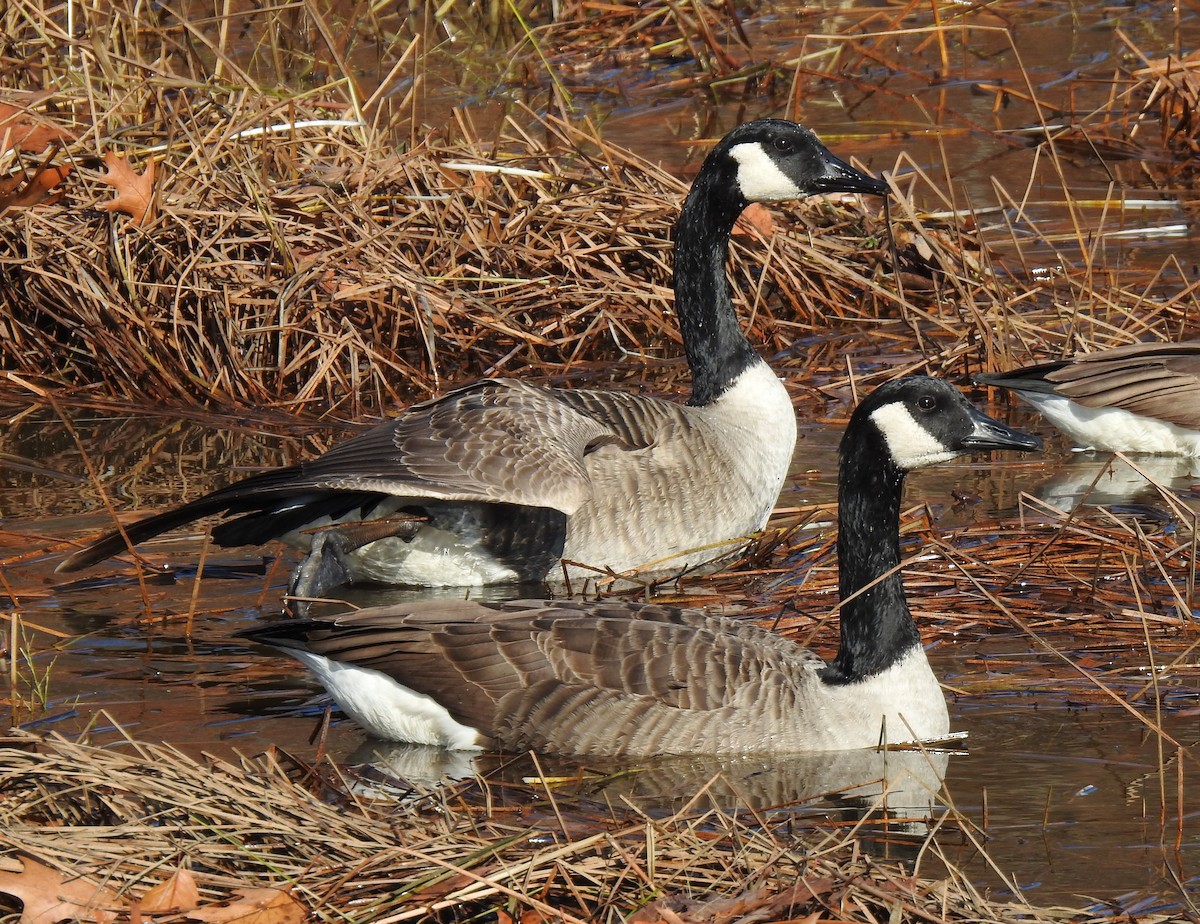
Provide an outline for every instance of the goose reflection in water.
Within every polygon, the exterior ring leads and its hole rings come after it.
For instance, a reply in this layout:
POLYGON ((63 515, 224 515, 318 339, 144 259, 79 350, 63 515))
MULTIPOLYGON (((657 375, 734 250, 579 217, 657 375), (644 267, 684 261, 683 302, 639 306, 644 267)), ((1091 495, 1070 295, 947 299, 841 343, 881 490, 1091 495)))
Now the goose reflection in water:
POLYGON ((841 822, 886 823, 888 832, 923 837, 947 811, 940 794, 952 753, 938 748, 863 749, 790 755, 760 755, 729 757, 693 755, 632 762, 592 761, 588 764, 457 751, 370 739, 360 745, 346 761, 358 775, 360 788, 372 794, 397 796, 427 790, 445 783, 479 777, 486 785, 496 781, 516 783, 553 779, 553 795, 566 806, 579 799, 608 806, 630 806, 655 818, 680 812, 735 812, 748 809, 778 819, 781 812, 809 824, 833 815, 841 822))

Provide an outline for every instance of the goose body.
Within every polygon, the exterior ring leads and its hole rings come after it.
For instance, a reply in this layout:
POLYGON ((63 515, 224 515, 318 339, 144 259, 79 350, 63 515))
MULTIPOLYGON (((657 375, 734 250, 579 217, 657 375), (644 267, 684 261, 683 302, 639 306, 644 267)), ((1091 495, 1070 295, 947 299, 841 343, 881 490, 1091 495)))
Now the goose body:
POLYGON ((991 420, 971 406, 957 390, 937 379, 915 376, 882 385, 856 409, 842 441, 839 484, 840 649, 831 663, 767 629, 696 609, 622 602, 525 601, 506 604, 428 601, 271 624, 243 634, 294 656, 307 665, 348 715, 377 737, 457 749, 491 748, 600 757, 839 750, 942 737, 950 730, 946 703, 906 603, 899 568, 899 512, 904 472, 978 449, 1036 449, 1041 441, 991 420))
POLYGON ((727 557, 765 523, 783 484, 795 445, 796 420, 786 388, 750 345, 736 321, 724 264, 733 223, 749 202, 794 199, 831 191, 885 194, 886 185, 834 157, 806 127, 770 118, 743 125, 726 136, 705 159, 681 211, 674 234, 676 310, 694 385, 689 404, 611 391, 547 389, 508 379, 487 379, 414 407, 307 462, 244 479, 182 506, 107 534, 63 560, 59 570, 80 569, 206 514, 230 516, 212 529, 219 545, 259 544, 278 537, 308 551, 293 580, 293 594, 311 597, 348 580, 403 585, 476 585, 561 578, 636 571, 642 576, 677 572, 727 557))
POLYGON ((1177 343, 1137 343, 1000 373, 975 376, 979 383, 1008 389, 1030 404, 1082 449, 1200 457, 1200 341, 1177 343))

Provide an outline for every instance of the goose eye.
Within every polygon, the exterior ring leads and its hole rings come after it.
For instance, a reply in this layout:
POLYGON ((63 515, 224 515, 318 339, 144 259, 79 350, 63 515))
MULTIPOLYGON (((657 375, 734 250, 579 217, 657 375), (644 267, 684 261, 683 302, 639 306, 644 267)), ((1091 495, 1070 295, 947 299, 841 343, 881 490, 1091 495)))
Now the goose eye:
POLYGON ((929 395, 922 395, 917 402, 918 408, 923 411, 932 411, 936 406, 936 402, 935 398, 929 395))
POLYGON ((794 148, 792 140, 786 137, 775 137, 772 142, 775 149, 780 153, 787 154, 792 152, 794 148))

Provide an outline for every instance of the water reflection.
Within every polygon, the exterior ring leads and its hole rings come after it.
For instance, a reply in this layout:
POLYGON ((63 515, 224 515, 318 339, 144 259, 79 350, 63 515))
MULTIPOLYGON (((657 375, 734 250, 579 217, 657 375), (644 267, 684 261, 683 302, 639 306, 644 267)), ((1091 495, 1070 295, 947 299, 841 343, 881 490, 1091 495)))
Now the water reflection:
POLYGON ((1200 459, 1163 456, 1124 456, 1103 452, 1071 452, 1034 493, 1039 499, 1067 514, 1080 505, 1097 506, 1139 506, 1146 512, 1158 511, 1160 516, 1169 516, 1170 512, 1165 498, 1189 492, 1200 477, 1200 459))
MULTIPOLYGON (((942 798, 980 831, 989 860, 939 833, 938 847, 984 886, 1006 887, 996 871, 1012 876, 1040 902, 1061 901, 1090 892, 1106 899, 1132 892, 1131 903, 1179 902, 1174 876, 1187 881, 1200 849, 1196 828, 1197 774, 1191 773, 1199 736, 1192 691, 1179 690, 1179 708, 1164 711, 1165 729, 1189 750, 1159 752, 1158 740, 1130 715, 1113 706, 1077 708, 1078 676, 1018 634, 994 627, 940 646, 932 655, 937 675, 971 693, 951 700, 952 728, 969 732, 970 752, 926 764, 924 755, 888 753, 887 766, 841 767, 863 755, 815 755, 770 766, 749 761, 713 763, 681 761, 624 775, 596 765, 575 791, 577 799, 617 803, 626 798, 670 812, 703 790, 706 799, 782 807, 785 817, 835 823, 863 817, 888 789, 887 809, 922 824, 935 816, 942 798), (1182 832, 1180 862, 1172 854, 1175 832, 1182 832), (917 784, 909 787, 894 776, 902 767, 917 784), (1002 667, 989 669, 991 652, 1002 667)), ((9 468, 0 480, 0 501, 10 513, 8 580, 29 623, 66 634, 63 642, 33 633, 25 647, 32 654, 16 692, 29 698, 31 672, 46 679, 47 702, 21 707, 14 718, 68 736, 117 724, 135 738, 167 741, 189 754, 256 752, 273 745, 307 756, 320 747, 334 760, 362 759, 363 733, 335 712, 323 726, 328 702, 294 663, 234 640, 235 632, 277 615, 293 558, 272 548, 259 555, 208 548, 196 532, 147 551, 172 565, 172 572, 142 585, 129 566, 114 562, 82 581, 56 584, 53 555, 27 556, 50 538, 108 526, 108 517, 74 482, 9 468), (95 510, 86 517, 50 518, 85 506, 95 510), (206 557, 199 591, 192 577, 203 553, 206 557)), ((110 428, 97 421, 78 427, 89 455, 114 472, 129 470, 118 441, 152 463, 123 485, 146 503, 158 504, 157 483, 197 492, 242 463, 278 464, 265 437, 228 437, 206 447, 203 428, 152 423, 142 432, 130 421, 110 428)), ((939 507, 941 529, 957 519, 985 523, 1063 473, 1097 471, 1107 460, 1076 454, 1006 465, 979 458, 913 477, 908 500, 939 507)), ((781 504, 829 504, 834 499, 837 427, 805 428, 803 450, 781 504)), ((69 447, 49 423, 42 434, 16 432, 6 448, 27 457, 46 448, 62 471, 80 472, 69 447)), ((390 754, 391 766, 368 771, 376 782, 459 775, 480 769, 462 765, 421 770, 416 755, 390 754)), ((1073 656, 1103 657, 1114 669, 1146 658, 1117 641, 1102 652, 1083 644, 1063 646, 1073 656)), ((363 588, 346 594, 355 605, 379 603, 379 591, 363 588)), ((529 764, 495 771, 533 777, 540 772, 529 764)), ((510 595, 540 595, 540 588, 506 589, 510 595)))
POLYGON ((1075 901, 1079 898, 1112 901, 1128 911, 1151 904, 1181 908, 1200 899, 1200 880, 1194 877, 1200 855, 1200 838, 1194 831, 1196 802, 1187 779, 1197 752, 1197 722, 1185 714, 1163 716, 1165 731, 1187 745, 1180 752, 1144 729, 1131 727, 1112 709, 1070 709, 1048 697, 1028 697, 1006 704, 986 698, 956 708, 956 727, 970 731, 971 752, 950 766, 945 788, 959 811, 975 821, 990 861, 968 844, 946 856, 982 879, 992 863, 1034 902, 1075 901))
POLYGON ((669 757, 634 763, 590 761, 584 766, 570 762, 505 758, 369 740, 347 757, 350 764, 373 768, 379 780, 389 775, 401 790, 413 783, 428 784, 478 775, 489 778, 577 780, 577 792, 615 804, 627 803, 651 815, 673 814, 683 809, 735 811, 745 808, 757 810, 789 810, 822 815, 833 809, 850 819, 887 818, 922 831, 930 817, 941 813, 939 794, 951 754, 943 750, 898 749, 827 752, 781 756, 712 757, 708 756, 669 757))
POLYGON ((931 834, 938 829, 947 812, 940 790, 951 754, 938 750, 845 751, 784 756, 676 757, 622 764, 590 760, 585 766, 562 759, 469 754, 372 740, 365 742, 346 759, 357 790, 375 796, 406 798, 427 794, 431 785, 477 777, 492 795, 488 801, 553 799, 556 815, 575 819, 609 819, 632 812, 652 818, 682 816, 701 817, 712 810, 725 815, 751 811, 758 822, 802 832, 815 826, 855 829, 860 848, 879 857, 914 860, 931 834))
MULTIPOLYGON (((937 43, 916 28, 887 40, 853 37, 881 51, 880 60, 847 60, 837 39, 819 37, 887 12, 886 5, 827 1, 815 4, 774 3, 744 24, 757 55, 795 73, 797 92, 755 98, 713 85, 697 100, 679 100, 664 69, 616 67, 569 74, 576 92, 587 77, 613 93, 593 106, 607 139, 678 166, 699 153, 680 140, 717 136, 748 115, 793 114, 877 170, 890 168, 901 153, 942 181, 960 203, 1008 205, 996 187, 1023 191, 1023 207, 983 212, 983 221, 997 221, 989 244, 1011 254, 1020 241, 1021 265, 1040 271, 1076 259, 1086 243, 1088 268, 1159 267, 1172 254, 1191 267, 1196 240, 1162 235, 1139 241, 1092 233, 1179 222, 1182 208, 1168 192, 1153 190, 1154 159, 1097 157, 1095 150, 1042 159, 1012 137, 1039 120, 1031 105, 1001 88, 1033 86, 1065 122, 1104 109, 1115 63, 1134 46, 1153 56, 1175 41, 1184 49, 1198 45, 1200 16, 1177 16, 1173 4, 1007 4, 962 4, 961 28, 946 29, 937 43), (899 57, 906 67, 886 73, 887 93, 868 80, 839 84, 838 93, 805 91, 824 66, 864 76, 899 57), (1136 199, 1161 198, 1154 208, 1121 199, 1113 180, 1136 199)), ((30 659, 10 693, 29 698, 32 672, 44 680, 45 701, 9 715, 70 734, 106 725, 105 710, 134 736, 167 740, 190 753, 280 746, 311 754, 313 730, 325 710, 290 663, 229 642, 234 633, 277 611, 291 563, 209 550, 200 595, 189 578, 205 548, 195 532, 153 552, 172 563, 172 574, 145 584, 117 563, 82 581, 57 585, 51 556, 22 558, 49 540, 111 525, 70 432, 48 412, 14 409, 0 439, 0 501, 10 561, 4 574, 29 623, 70 636, 69 644, 31 629, 17 645, 30 659)), ((970 731, 971 751, 945 765, 947 799, 984 831, 991 861, 964 852, 953 857, 978 880, 997 885, 996 870, 1011 875, 1039 901, 1097 894, 1137 913, 1179 902, 1176 880, 1200 896, 1196 712, 1166 715, 1167 730, 1186 746, 1176 753, 1120 709, 1075 709, 1059 682, 1064 665, 1044 663, 1047 692, 1035 697, 998 686, 952 703, 953 727, 970 731)), ((283 464, 313 449, 246 425, 223 432, 166 419, 74 419, 82 444, 120 508, 161 507, 229 480, 232 471, 283 464)), ((1074 454, 1038 470, 975 463, 912 478, 909 498, 949 505, 947 487, 968 479, 973 493, 1002 508, 1023 489, 1065 511, 1087 504, 1137 504, 1162 512, 1161 493, 1128 467, 1096 455, 1074 454)), ((502 81, 511 56, 485 60, 449 50, 424 68, 418 116, 431 125, 452 125, 451 108, 463 105, 467 68, 481 72, 472 120, 485 133, 511 110, 502 81)), ((744 765, 719 770, 741 798, 761 790, 763 804, 779 805, 820 788, 819 771, 744 765)), ((812 432, 801 467, 824 470, 826 478, 797 478, 782 504, 829 502, 833 497, 834 430, 812 432)), ((940 655, 939 675, 954 679, 980 673, 973 636, 940 655)), ((1190 462, 1137 461, 1158 484, 1185 493, 1197 475, 1190 462)), ((350 722, 335 720, 322 740, 335 760, 356 755, 363 736, 350 722)), ((675 800, 687 799, 719 771, 694 766, 677 770, 675 800)), ((656 770, 618 784, 649 795, 664 788, 656 770)), ((940 7, 900 5, 893 10, 918 28, 940 7)), ((412 753, 378 773, 390 779, 417 776, 412 753)), ((865 785, 888 775, 870 768, 847 776, 865 785)), ((461 766, 422 771, 435 777, 470 772, 461 766)), ((1028 653, 1029 640, 1017 636, 1011 646, 1028 653)))

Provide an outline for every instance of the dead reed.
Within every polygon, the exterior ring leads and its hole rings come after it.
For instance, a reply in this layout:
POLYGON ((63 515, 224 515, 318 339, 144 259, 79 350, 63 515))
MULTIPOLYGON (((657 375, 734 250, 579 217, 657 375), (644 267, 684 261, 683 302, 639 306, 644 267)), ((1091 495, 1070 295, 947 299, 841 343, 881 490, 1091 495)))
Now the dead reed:
MULTIPOLYGON (((671 311, 669 230, 685 187, 679 178, 609 143, 585 120, 522 115, 486 132, 458 113, 438 131, 414 133, 412 92, 390 109, 381 102, 409 65, 400 65, 368 96, 348 75, 353 49, 330 41, 333 27, 304 4, 241 14, 227 21, 140 17, 127 5, 79 9, 89 38, 59 49, 65 33, 59 14, 25 2, 5 8, 15 88, 0 103, 0 362, 20 386, 175 405, 287 407, 292 413, 356 418, 484 374, 586 377, 588 363, 632 359, 619 374, 636 377, 657 359, 656 388, 673 389, 682 370, 671 311), (280 71, 301 66, 330 79, 314 89, 282 91, 260 73, 272 62, 280 71), (252 28, 268 36, 242 64, 229 33, 252 28)), ((796 342, 827 343, 843 361, 859 351, 877 366, 881 338, 901 366, 952 374, 1129 339, 1176 336, 1194 310, 1195 287, 1124 288, 1090 271, 1040 275, 1000 257, 975 230, 976 217, 956 206, 945 179, 902 162, 903 189, 946 208, 918 209, 907 195, 891 216, 814 201, 745 221, 732 260, 733 283, 754 341, 798 374, 813 371, 796 342)), ((685 15, 672 5, 638 10, 617 4, 600 14, 620 36, 638 24, 705 35, 709 50, 722 45, 704 5, 685 15)), ((837 74, 886 55, 881 45, 856 41, 841 49, 837 74)), ((409 64, 424 53, 419 29, 393 22, 410 43, 391 49, 409 64)), ((582 14, 544 27, 562 30, 600 28, 582 14)), ((354 26, 374 36, 387 26, 364 15, 354 26)), ((1016 197, 1006 221, 1023 221, 1016 197)), ((725 22, 737 44, 735 16, 725 22)))
MULTIPOLYGON (((400 142, 378 107, 345 85, 287 94, 257 81, 226 43, 228 26, 252 26, 251 17, 220 23, 138 17, 131 7, 85 8, 90 40, 70 46, 69 61, 56 56, 66 23, 31 3, 6 10, 13 56, 38 82, 1 100, 5 184, 0 193, 0 364, 45 386, 211 406, 278 405, 350 416, 427 394, 450 382, 524 366, 559 373, 584 359, 678 355, 670 312, 669 230, 684 188, 678 178, 604 142, 588 127, 532 117, 484 137, 466 119, 400 142), (177 47, 182 37, 213 45, 203 54, 177 47), (86 84, 67 79, 74 66, 90 74, 86 84)), ((889 314, 867 291, 878 268, 878 231, 863 215, 819 205, 797 210, 792 233, 772 236, 761 276, 762 242, 735 254, 734 273, 763 340, 782 345, 824 318, 889 314), (866 259, 841 269, 856 251, 866 259)), ((328 25, 293 6, 296 22, 268 22, 268 32, 318 36, 258 56, 314 65, 328 25)))
MULTIPOLYGON (((323 762, 310 766, 278 752, 234 761, 189 758, 169 747, 121 739, 105 747, 53 737, 10 737, 0 755, 0 813, 7 850, 0 862, 0 889, 16 895, 33 880, 55 882, 74 918, 102 922, 125 915, 153 889, 186 869, 198 888, 191 910, 154 920, 268 918, 268 909, 248 910, 245 896, 271 894, 270 921, 301 921, 309 914, 326 921, 390 922, 447 920, 664 922, 839 921, 855 922, 1113 921, 1078 910, 991 901, 953 870, 933 880, 872 859, 860 849, 856 828, 797 838, 786 820, 735 810, 686 811, 657 819, 628 809, 576 809, 539 783, 495 789, 479 779, 399 801, 366 795, 351 774, 323 762)), ((1146 924, 1170 919, 1150 914, 1137 919, 1146 924)))
MULTIPOLYGON (((671 311, 668 232, 686 185, 678 176, 609 143, 588 121, 522 113, 497 130, 455 113, 436 131, 417 130, 431 33, 395 5, 365 4, 336 24, 308 2, 239 7, 227 16, 195 16, 130 2, 52 7, 21 0, 2 6, 0 124, 0 364, 28 400, 279 409, 293 415, 358 418, 480 375, 517 371, 535 378, 652 380, 655 390, 678 389, 684 372, 671 311), (390 71, 369 91, 354 78, 364 35, 388 35, 390 71), (299 76, 286 90, 271 75, 299 76)), ((1098 920, 1085 912, 992 903, 954 873, 936 883, 876 863, 860 852, 852 834, 801 839, 748 813, 705 812, 667 817, 572 815, 525 790, 499 795, 476 782, 400 804, 368 799, 340 769, 276 754, 229 762, 128 740, 106 746, 22 734, 0 753, 1 871, 21 874, 28 859, 107 885, 119 910, 181 866, 196 873, 206 905, 253 886, 282 887, 321 919, 390 922, 452 919, 734 921, 748 918, 868 921, 1098 920)), ((815 201, 746 221, 733 251, 734 286, 753 339, 799 382, 795 399, 810 417, 836 415, 872 380, 919 368, 950 375, 1134 339, 1172 338, 1193 333, 1197 288, 1177 266, 1136 282, 1108 275, 1090 258, 1043 267, 1021 250, 1028 203, 998 186, 1003 213, 991 221, 955 199, 952 182, 902 158, 895 214, 815 201)), ((905 534, 937 554, 906 569, 916 609, 929 639, 1021 633, 1046 642, 1044 658, 1070 657, 1071 696, 1135 711, 1195 708, 1195 532, 1189 519, 1054 509, 1024 498, 1024 518, 944 529, 929 510, 909 511, 905 534)), ((779 85, 777 65, 743 46, 731 3, 565 3, 556 22, 542 4, 442 4, 456 13, 477 9, 537 53, 554 46, 558 71, 573 62, 551 109, 598 85, 607 60, 588 41, 602 30, 624 54, 655 63, 696 62, 679 81, 687 89, 738 80, 751 92, 779 85)), ((836 580, 830 509, 782 510, 735 571, 655 588, 662 598, 737 606, 802 641, 827 647, 836 580)), ((1048 158, 1155 150, 1182 164, 1195 153, 1194 61, 1167 59, 1113 75, 1113 106, 1083 126, 1058 126, 1032 86, 981 89, 1036 102, 1048 158), (1143 119, 1159 107, 1163 128, 1152 142, 1143 119)), ((815 37, 787 66, 794 92, 832 80, 859 87, 872 67, 905 75, 918 54, 944 58, 951 29, 903 30, 911 3, 879 8, 851 34, 815 37)), ((121 483, 155 485, 154 504, 192 474, 270 457, 270 450, 197 447, 176 471, 156 456, 150 435, 141 468, 121 483)), ((544 58, 519 55, 529 87, 550 84, 544 58)), ((1047 673, 1036 664, 1002 682, 1034 690, 1047 673)), ((1093 229, 1080 222, 1063 240, 1087 257, 1093 229)), ((4 573, 30 559, 28 536, 18 535, 4 573)), ((966 697, 1000 681, 978 677, 955 692, 966 697)))
MULTIPOLYGON (((158 169, 157 215, 142 225, 94 208, 109 195, 98 179, 75 176, 56 205, 19 210, 3 227, 0 248, 11 256, 0 267, 0 359, 9 370, 49 385, 82 387, 176 403, 314 405, 348 416, 410 400, 453 382, 523 366, 562 371, 582 359, 679 355, 671 310, 668 233, 684 188, 678 179, 560 123, 542 123, 539 136, 510 134, 498 144, 426 142, 408 153, 383 152, 377 139, 364 144, 355 127, 295 128, 301 122, 330 116, 328 108, 290 104, 284 117, 275 101, 259 100, 265 107, 225 122, 230 105, 187 106, 204 124, 176 121, 174 131, 226 139, 215 144, 169 143, 159 135, 144 142, 169 146, 158 169)), ((817 320, 860 312, 871 265, 831 273, 865 234, 862 216, 818 204, 799 208, 793 232, 773 239, 761 278, 754 266, 761 257, 737 246, 734 270, 739 291, 754 292, 756 334, 780 345, 817 320), (778 313, 790 323, 787 331, 774 322, 778 313)))

